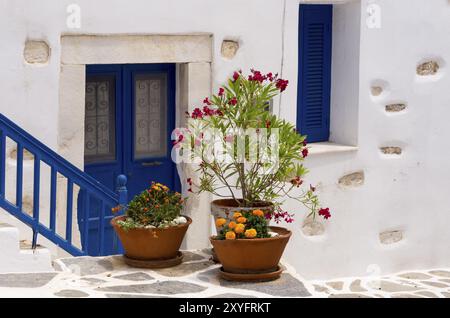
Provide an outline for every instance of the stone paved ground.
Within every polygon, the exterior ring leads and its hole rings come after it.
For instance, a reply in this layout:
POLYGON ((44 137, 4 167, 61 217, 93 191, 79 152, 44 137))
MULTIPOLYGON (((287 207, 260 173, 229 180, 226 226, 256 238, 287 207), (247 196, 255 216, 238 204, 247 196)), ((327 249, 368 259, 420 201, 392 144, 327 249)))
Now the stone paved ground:
POLYGON ((99 297, 118 298, 141 297, 196 297, 200 298, 215 297, 238 298, 269 297, 415 297, 450 297, 450 269, 407 272, 379 278, 370 277, 348 278, 329 281, 305 281, 288 265, 284 265, 285 271, 279 280, 262 283, 240 283, 224 281, 217 277, 219 265, 213 264, 207 251, 184 252, 186 261, 178 266, 165 269, 149 270, 127 267, 120 256, 114 256, 102 258, 84 257, 60 259, 54 262, 55 272, 50 273, 8 274, 0 274, 0 297, 99 297))

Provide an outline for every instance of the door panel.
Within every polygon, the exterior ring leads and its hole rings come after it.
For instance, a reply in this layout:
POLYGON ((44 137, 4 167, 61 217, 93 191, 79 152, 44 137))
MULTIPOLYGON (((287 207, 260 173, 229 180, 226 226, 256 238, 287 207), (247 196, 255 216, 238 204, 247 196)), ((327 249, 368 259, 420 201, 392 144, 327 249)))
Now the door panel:
MULTIPOLYGON (((122 130, 121 120, 122 114, 122 73, 120 66, 93 66, 87 65, 86 70, 85 115, 85 172, 91 175, 98 181, 109 188, 114 190, 116 177, 123 171, 122 157, 123 147, 121 140, 122 130)), ((121 251, 121 247, 108 221, 112 218, 111 207, 104 206, 101 214, 102 206, 101 200, 93 196, 87 197, 85 192, 80 192, 78 198, 78 220, 80 229, 84 226, 84 208, 89 200, 88 255, 106 255, 115 254, 121 251), (99 227, 102 223, 104 227, 104 245, 99 247, 99 227), (103 216, 104 221, 100 222, 99 216, 103 216)))
POLYGON ((134 129, 134 158, 138 160, 141 159, 146 159, 154 157, 162 157, 166 156, 167 150, 167 142, 166 138, 167 124, 167 77, 165 73, 157 74, 139 74, 134 77, 134 121, 133 125, 134 129))
POLYGON ((170 136, 175 124, 175 114, 174 110, 175 92, 174 86, 175 76, 174 64, 155 64, 153 65, 128 65, 124 67, 124 74, 126 86, 126 91, 130 94, 129 98, 130 104, 126 106, 126 114, 131 117, 126 121, 130 124, 126 139, 132 141, 128 144, 129 148, 125 152, 125 169, 127 173, 129 197, 130 199, 147 187, 153 181, 162 183, 172 188, 175 186, 175 167, 170 156, 170 136))
MULTIPOLYGON (((128 179, 127 186, 129 200, 149 186, 152 181, 164 183, 173 188, 179 189, 179 181, 176 173, 176 168, 170 157, 170 136, 175 124, 175 66, 171 64, 148 64, 130 65, 89 65, 86 69, 85 147, 85 171, 101 183, 115 191, 116 176, 124 173, 128 179)), ((110 224, 111 215, 111 207, 102 207, 100 200, 90 196, 88 251, 88 255, 107 255, 120 253, 122 248, 110 224), (103 225, 105 230, 105 245, 99 246, 100 231, 98 227, 103 225), (99 222, 101 216, 104 222, 99 222)), ((83 226, 83 211, 86 195, 81 192, 78 197, 79 227, 83 226)))
POLYGON ((116 79, 114 74, 104 76, 94 75, 88 76, 86 81, 85 104, 85 162, 88 164, 98 162, 111 162, 116 160, 115 145, 116 147, 115 136, 115 112, 116 108, 115 99, 115 83, 116 79))

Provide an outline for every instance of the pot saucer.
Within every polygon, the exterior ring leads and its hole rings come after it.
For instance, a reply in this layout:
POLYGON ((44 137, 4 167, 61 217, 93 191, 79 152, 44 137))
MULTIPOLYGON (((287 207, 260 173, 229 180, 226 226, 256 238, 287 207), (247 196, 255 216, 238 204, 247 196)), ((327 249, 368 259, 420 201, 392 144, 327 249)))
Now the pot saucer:
POLYGON ((178 251, 176 257, 170 259, 150 260, 141 260, 130 258, 125 255, 123 255, 124 262, 128 265, 133 267, 144 268, 148 268, 152 269, 161 268, 172 267, 181 264, 183 259, 183 255, 182 252, 178 251))
POLYGON ((224 279, 229 281, 252 282, 262 282, 271 281, 279 278, 283 270, 279 265, 276 270, 272 272, 264 273, 232 273, 224 271, 223 267, 219 268, 219 273, 220 277, 224 279))

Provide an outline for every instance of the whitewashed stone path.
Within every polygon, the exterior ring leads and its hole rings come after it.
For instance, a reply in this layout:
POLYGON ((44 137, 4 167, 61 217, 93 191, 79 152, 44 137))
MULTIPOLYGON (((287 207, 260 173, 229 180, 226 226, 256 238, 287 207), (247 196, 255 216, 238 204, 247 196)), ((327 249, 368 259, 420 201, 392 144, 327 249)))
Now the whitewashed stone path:
POLYGON ((214 297, 237 298, 272 297, 352 297, 360 298, 367 297, 450 297, 450 269, 408 272, 379 278, 370 277, 348 278, 329 281, 305 281, 288 265, 284 265, 285 271, 279 280, 259 283, 241 283, 224 281, 217 277, 218 265, 213 263, 207 250, 185 252, 184 263, 175 267, 165 269, 151 270, 127 267, 120 256, 113 256, 100 258, 92 257, 83 257, 59 259, 54 261, 55 272, 41 273, 12 273, 0 274, 0 297, 96 297, 119 298, 142 297, 163 297, 204 298, 214 297))

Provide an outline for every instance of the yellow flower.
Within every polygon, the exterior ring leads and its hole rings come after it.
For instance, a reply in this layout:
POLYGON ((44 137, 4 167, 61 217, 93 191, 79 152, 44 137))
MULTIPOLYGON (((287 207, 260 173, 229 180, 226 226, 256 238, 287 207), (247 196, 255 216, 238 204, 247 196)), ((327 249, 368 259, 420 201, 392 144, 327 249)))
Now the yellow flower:
POLYGON ((242 217, 237 218, 237 222, 240 223, 246 223, 247 221, 247 219, 246 218, 241 216, 242 217))
POLYGON ((242 216, 243 215, 239 212, 234 212, 233 217, 235 219, 236 219, 242 216))
POLYGON ((232 221, 228 224, 228 228, 233 229, 236 227, 236 223, 233 221, 232 221))
POLYGON ((253 210, 252 214, 255 216, 259 216, 260 217, 264 216, 264 212, 262 210, 256 209, 258 210, 253 210))
POLYGON ((158 186, 154 185, 150 188, 157 191, 160 191, 161 190, 158 186))
POLYGON ((256 237, 257 233, 257 231, 256 230, 252 228, 253 229, 249 229, 245 231, 245 237, 248 238, 252 238, 256 237))
POLYGON ((236 234, 232 231, 230 231, 226 232, 226 236, 225 234, 227 240, 234 240, 236 238, 236 234))
POLYGON ((239 234, 243 233, 245 228, 245 225, 243 224, 237 224, 234 229, 235 232, 239 234))
POLYGON ((222 218, 218 218, 216 221, 216 225, 217 227, 221 227, 226 223, 226 219, 222 218))

